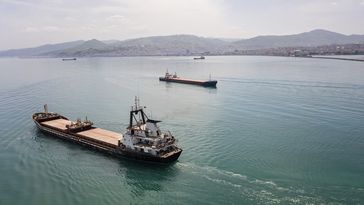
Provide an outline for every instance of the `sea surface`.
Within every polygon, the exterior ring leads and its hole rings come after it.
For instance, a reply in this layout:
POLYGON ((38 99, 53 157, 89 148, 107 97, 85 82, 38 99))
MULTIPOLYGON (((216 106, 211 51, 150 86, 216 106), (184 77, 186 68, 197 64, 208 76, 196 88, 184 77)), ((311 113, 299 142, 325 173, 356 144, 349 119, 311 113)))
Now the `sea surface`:
POLYGON ((111 58, 81 58, 74 61, 65 61, 55 58, 32 59, 4 58, 0 60, 0 205, 18 205, 113 204, 364 204, 364 62, 301 58, 220 56, 209 57, 205 60, 194 60, 190 57, 133 57, 111 58), (94 122, 96 126, 123 133, 128 123, 128 115, 135 96, 139 96, 143 105, 147 106, 147 116, 164 121, 160 124, 161 130, 170 130, 179 140, 179 144, 184 150, 178 162, 168 165, 145 164, 141 162, 114 158, 44 134, 38 131, 31 119, 32 113, 41 111, 46 102, 50 110, 74 119, 86 117, 94 122), (167 71, 187 78, 206 79, 218 79, 217 89, 172 83, 159 82, 158 78, 167 71))

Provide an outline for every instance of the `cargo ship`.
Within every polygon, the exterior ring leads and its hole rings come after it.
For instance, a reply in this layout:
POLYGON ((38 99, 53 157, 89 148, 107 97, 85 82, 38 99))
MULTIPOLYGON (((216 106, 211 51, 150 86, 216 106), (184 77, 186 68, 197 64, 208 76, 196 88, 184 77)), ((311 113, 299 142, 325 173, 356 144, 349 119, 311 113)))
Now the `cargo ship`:
POLYGON ((78 60, 76 58, 63 58, 62 61, 67 61, 78 60))
POLYGON ((192 59, 197 60, 204 60, 206 58, 203 56, 199 56, 201 57, 195 57, 192 59))
POLYGON ((169 132, 162 132, 157 124, 162 121, 149 119, 144 111, 144 107, 139 105, 139 99, 135 97, 135 105, 131 107, 129 124, 124 134, 103 129, 94 126, 93 122, 87 119, 83 121, 79 119, 73 122, 58 113, 48 112, 48 107, 44 104, 44 112, 33 113, 32 118, 38 128, 45 133, 50 134, 63 139, 118 157, 147 161, 152 162, 169 163, 177 160, 182 152, 181 148, 177 146, 177 139, 169 132))
POLYGON ((216 87, 217 81, 215 80, 211 80, 211 76, 210 75, 210 80, 206 81, 198 80, 186 79, 178 77, 176 73, 172 75, 173 74, 168 73, 168 71, 167 70, 164 77, 160 77, 159 80, 162 81, 170 82, 181 83, 187 84, 198 85, 206 87, 216 87))

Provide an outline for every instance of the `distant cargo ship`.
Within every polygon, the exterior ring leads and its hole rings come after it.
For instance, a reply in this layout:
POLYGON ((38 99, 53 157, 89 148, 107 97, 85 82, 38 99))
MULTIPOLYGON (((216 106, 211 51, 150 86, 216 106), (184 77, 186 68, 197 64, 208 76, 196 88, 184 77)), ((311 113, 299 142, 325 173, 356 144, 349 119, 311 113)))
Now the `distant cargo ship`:
POLYGON ((195 60, 202 60, 206 58, 203 56, 198 57, 192 58, 195 60))
POLYGON ((167 71, 164 77, 160 77, 159 80, 161 81, 172 82, 188 84, 198 85, 206 87, 216 87, 217 81, 215 80, 211 80, 211 79, 207 81, 198 80, 186 79, 178 77, 176 73, 173 75, 168 73, 168 71, 167 71))
POLYGON ((177 146, 175 137, 168 131, 163 133, 157 125, 160 121, 149 119, 144 112, 143 107, 139 105, 139 99, 135 98, 135 105, 131 107, 129 125, 125 133, 123 134, 95 127, 92 122, 88 120, 82 121, 79 119, 75 122, 70 121, 65 117, 56 113, 49 112, 46 104, 43 112, 33 114, 32 118, 38 128, 42 131, 56 136, 60 138, 74 142, 103 152, 117 156, 154 162, 166 163, 176 161, 179 157, 182 151, 182 149, 177 146))
POLYGON ((62 61, 66 61, 77 60, 76 58, 63 58, 62 61))

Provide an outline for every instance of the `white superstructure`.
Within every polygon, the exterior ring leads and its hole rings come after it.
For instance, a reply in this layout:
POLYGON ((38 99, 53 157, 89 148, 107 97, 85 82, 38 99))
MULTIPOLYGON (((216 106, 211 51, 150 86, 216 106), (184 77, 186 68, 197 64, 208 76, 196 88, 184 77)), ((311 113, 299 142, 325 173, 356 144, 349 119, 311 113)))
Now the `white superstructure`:
POLYGON ((122 138, 121 143, 128 149, 132 150, 136 152, 142 152, 157 156, 174 150, 178 147, 175 145, 176 141, 170 132, 163 133, 157 125, 160 121, 149 119, 144 112, 145 107, 139 106, 139 99, 135 96, 135 105, 131 107, 130 116, 130 122, 128 127, 122 138))

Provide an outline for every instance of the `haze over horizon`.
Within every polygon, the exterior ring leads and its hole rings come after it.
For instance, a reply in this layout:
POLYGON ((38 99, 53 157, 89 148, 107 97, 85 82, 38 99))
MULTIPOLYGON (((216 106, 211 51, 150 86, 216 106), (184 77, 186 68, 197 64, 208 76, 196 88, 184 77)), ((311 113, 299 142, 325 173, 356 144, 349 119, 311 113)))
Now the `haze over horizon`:
POLYGON ((112 39, 121 40, 149 36, 184 34, 190 34, 207 37, 220 38, 249 38, 260 35, 284 35, 300 33, 316 29, 324 29, 345 34, 364 34, 364 24, 359 20, 364 19, 364 0, 330 0, 307 1, 299 0, 287 2, 282 0, 278 0, 273 2, 266 0, 255 1, 237 0, 224 1, 220 0, 158 0, 150 1, 136 0, 132 1, 124 0, 108 0, 100 2, 95 0, 85 1, 57 0, 52 1, 36 0, 31 2, 20 0, 0 0, 0 25, 2 30, 0 34, 0 50, 37 46, 42 44, 63 42, 84 39, 94 39, 107 40, 112 39))

